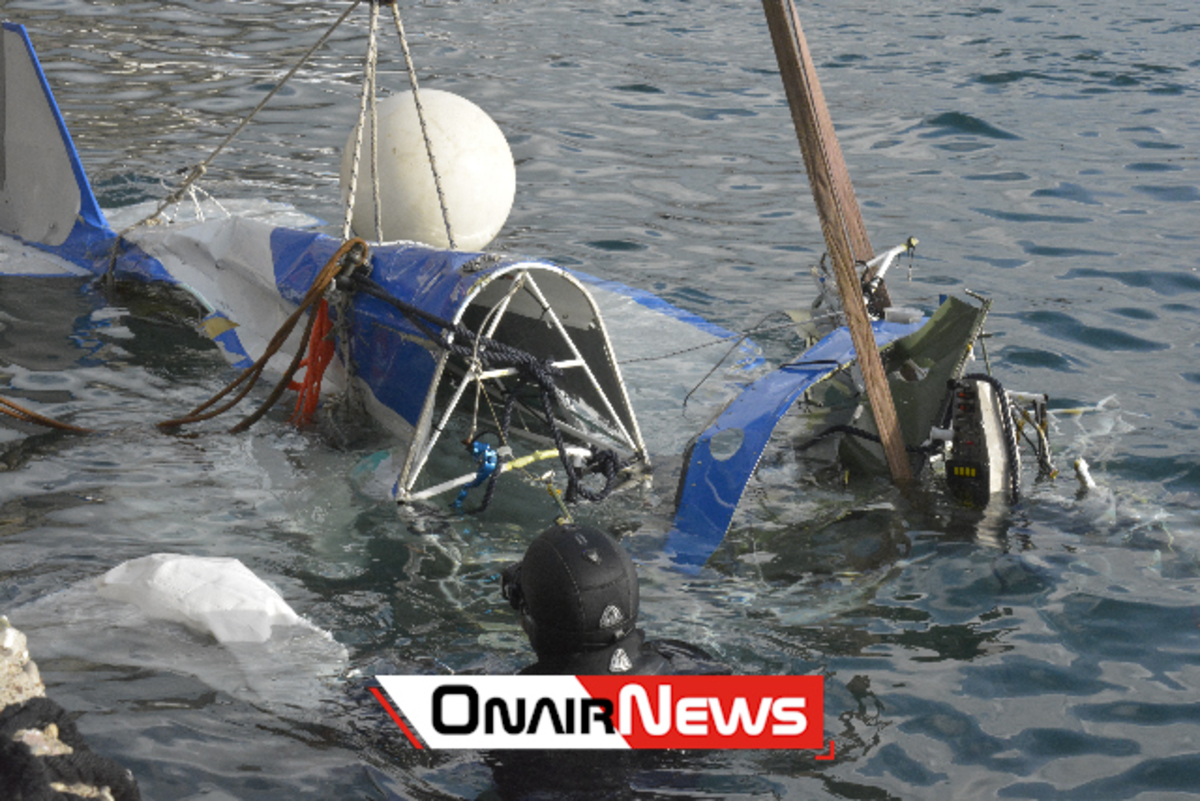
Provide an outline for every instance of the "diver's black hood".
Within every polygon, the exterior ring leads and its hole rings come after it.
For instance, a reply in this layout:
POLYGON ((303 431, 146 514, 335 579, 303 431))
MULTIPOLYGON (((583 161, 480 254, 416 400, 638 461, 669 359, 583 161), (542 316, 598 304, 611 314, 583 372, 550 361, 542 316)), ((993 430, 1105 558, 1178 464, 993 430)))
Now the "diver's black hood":
POLYGON ((613 537, 597 529, 574 525, 560 525, 547 530, 531 542, 520 565, 520 590, 519 607, 527 619, 526 625, 532 644, 540 659, 553 658, 556 662, 573 653, 607 649, 633 631, 638 614, 639 596, 636 568, 627 552, 613 537))

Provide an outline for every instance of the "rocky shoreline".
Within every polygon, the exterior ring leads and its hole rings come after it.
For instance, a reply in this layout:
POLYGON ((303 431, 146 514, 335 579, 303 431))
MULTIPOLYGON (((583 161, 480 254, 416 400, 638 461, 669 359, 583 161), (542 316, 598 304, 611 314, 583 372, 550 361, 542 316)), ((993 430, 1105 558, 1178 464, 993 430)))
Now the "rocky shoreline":
POLYGON ((131 773, 110 760, 94 753, 86 745, 67 712, 48 698, 37 666, 30 656, 25 635, 0 615, 0 797, 14 801, 25 799, 51 800, 80 798, 113 801, 139 801, 140 793, 131 773))

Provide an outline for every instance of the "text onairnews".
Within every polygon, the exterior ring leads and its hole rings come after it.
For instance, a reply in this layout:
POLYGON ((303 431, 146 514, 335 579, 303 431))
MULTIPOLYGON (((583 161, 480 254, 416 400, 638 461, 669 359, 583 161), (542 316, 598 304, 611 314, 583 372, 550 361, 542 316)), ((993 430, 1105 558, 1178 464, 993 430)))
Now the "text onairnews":
POLYGON ((824 677, 817 676, 423 676, 389 675, 376 677, 386 694, 375 687, 371 690, 414 747, 436 749, 824 749, 824 677))

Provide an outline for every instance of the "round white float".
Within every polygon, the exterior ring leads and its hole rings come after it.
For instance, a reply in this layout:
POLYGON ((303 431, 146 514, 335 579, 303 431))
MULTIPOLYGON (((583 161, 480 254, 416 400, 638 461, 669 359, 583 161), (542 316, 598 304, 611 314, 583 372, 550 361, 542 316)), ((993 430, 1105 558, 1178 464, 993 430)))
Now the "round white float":
MULTIPOLYGON (((515 197, 515 166, 506 139, 494 121, 474 103, 450 92, 423 88, 419 94, 456 246, 460 250, 482 250, 503 227, 515 197)), ((444 248, 449 246, 435 185, 411 91, 385 98, 378 104, 379 158, 382 240, 413 240, 444 248)), ((371 130, 369 124, 364 132, 352 226, 356 234, 371 241, 376 239, 373 190, 370 176, 371 130)), ((348 198, 355 137, 352 131, 344 151, 341 168, 342 202, 348 198)))

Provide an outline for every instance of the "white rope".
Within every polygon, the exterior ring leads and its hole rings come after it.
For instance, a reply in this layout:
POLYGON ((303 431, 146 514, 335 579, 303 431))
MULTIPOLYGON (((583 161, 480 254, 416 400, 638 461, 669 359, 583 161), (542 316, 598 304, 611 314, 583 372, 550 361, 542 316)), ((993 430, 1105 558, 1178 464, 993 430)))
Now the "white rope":
MULTIPOLYGON (((377 130, 374 126, 373 88, 374 80, 374 66, 377 60, 378 3, 372 0, 368 44, 364 67, 363 87, 360 97, 360 107, 358 119, 355 128, 355 142, 341 237, 344 241, 350 239, 354 208, 357 191, 364 131, 370 106, 373 132, 377 130)), ((379 202, 376 194, 376 235, 382 239, 378 224, 379 214, 379 202)), ((376 143, 373 135, 372 146, 372 167, 374 171, 377 165, 374 156, 376 149, 376 143)))
POLYGON ((449 249, 457 250, 452 232, 448 209, 436 163, 422 105, 420 101, 418 82, 408 43, 401 19, 398 2, 391 2, 393 16, 405 60, 413 95, 415 107, 422 133, 439 202, 449 249))
POLYGON ((199 198, 197 195, 197 187, 194 185, 189 188, 189 196, 193 204, 194 209, 198 222, 203 223, 205 220, 204 212, 199 198))
MULTIPOLYGON (((382 242, 384 238, 382 227, 382 210, 378 155, 379 138, 376 82, 377 72, 378 52, 370 63, 370 116, 372 128, 371 139, 372 144, 371 157, 372 194, 374 210, 374 220, 375 232, 377 241, 382 242)), ((376 17, 378 11, 373 9, 372 31, 377 27, 376 17)), ((373 8, 377 5, 373 0, 373 8)))

